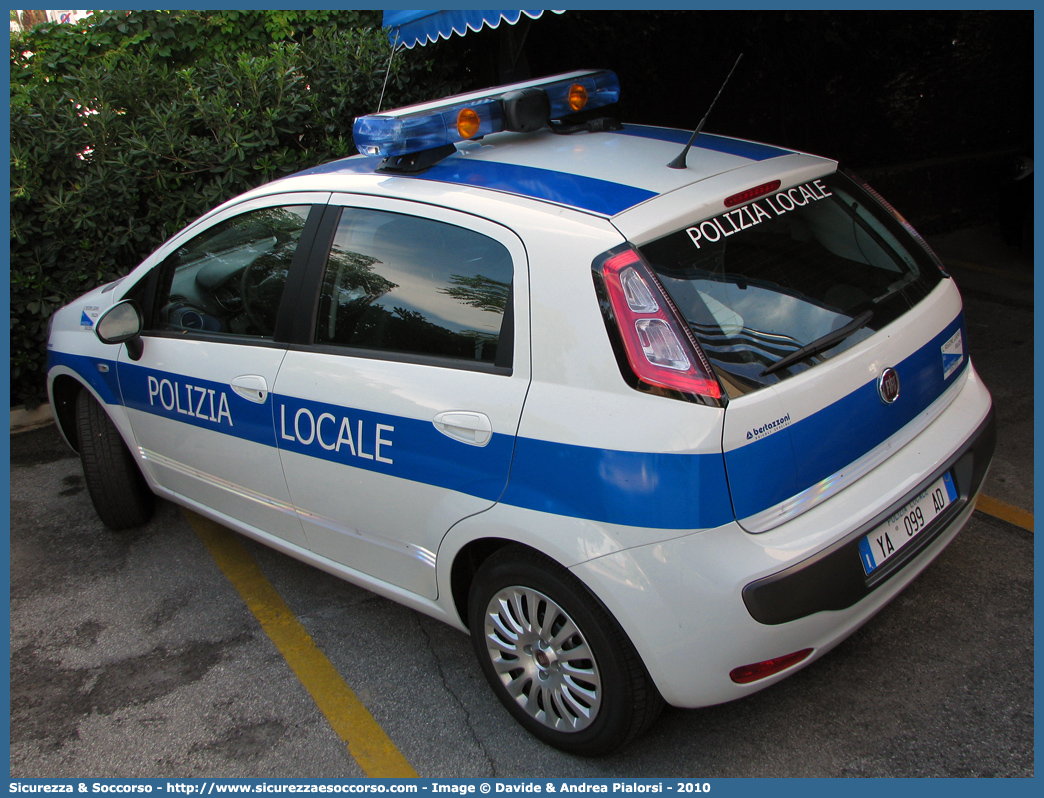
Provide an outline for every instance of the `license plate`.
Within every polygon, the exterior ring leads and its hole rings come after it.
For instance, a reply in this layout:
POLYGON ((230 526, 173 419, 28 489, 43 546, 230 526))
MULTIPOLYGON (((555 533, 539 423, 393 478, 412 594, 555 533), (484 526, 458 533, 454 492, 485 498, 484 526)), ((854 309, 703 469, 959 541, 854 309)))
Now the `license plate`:
POLYGON ((950 472, 941 477, 878 527, 860 540, 859 548, 864 572, 868 576, 896 554, 919 534, 948 506, 958 497, 950 472))

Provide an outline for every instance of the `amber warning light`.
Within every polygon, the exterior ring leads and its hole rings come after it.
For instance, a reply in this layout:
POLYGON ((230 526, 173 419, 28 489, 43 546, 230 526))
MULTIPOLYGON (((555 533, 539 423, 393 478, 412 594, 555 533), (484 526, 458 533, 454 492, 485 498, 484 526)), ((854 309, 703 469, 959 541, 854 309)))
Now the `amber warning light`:
POLYGON ((469 139, 475 136, 479 132, 481 123, 479 115, 472 108, 466 108, 459 111, 457 118, 457 130, 462 139, 469 139))
POLYGON ((575 83, 570 86, 568 93, 568 104, 571 110, 575 112, 579 112, 586 106, 588 99, 588 93, 586 88, 582 84, 575 83))

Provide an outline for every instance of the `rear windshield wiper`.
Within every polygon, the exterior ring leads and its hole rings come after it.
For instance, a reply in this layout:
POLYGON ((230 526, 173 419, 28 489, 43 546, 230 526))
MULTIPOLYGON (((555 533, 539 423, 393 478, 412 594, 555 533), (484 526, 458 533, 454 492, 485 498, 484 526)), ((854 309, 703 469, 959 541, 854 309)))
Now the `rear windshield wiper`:
POLYGON ((867 324, 873 318, 873 310, 866 310, 847 324, 813 341, 772 364, 761 372, 761 376, 763 377, 785 368, 812 355, 819 353, 837 344, 867 324))

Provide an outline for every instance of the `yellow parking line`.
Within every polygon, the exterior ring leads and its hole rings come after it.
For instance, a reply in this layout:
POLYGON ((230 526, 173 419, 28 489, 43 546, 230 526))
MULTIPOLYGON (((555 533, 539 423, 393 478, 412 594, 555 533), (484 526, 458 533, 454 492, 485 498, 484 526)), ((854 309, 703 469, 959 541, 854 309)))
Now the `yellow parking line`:
POLYGON ((189 521, 219 566, 309 693, 333 729, 368 776, 397 778, 416 777, 416 772, 342 678, 328 658, 322 653, 234 533, 207 519, 186 510, 189 521))
POLYGON ((975 509, 1025 529, 1033 533, 1033 514, 994 498, 984 495, 980 495, 975 509))

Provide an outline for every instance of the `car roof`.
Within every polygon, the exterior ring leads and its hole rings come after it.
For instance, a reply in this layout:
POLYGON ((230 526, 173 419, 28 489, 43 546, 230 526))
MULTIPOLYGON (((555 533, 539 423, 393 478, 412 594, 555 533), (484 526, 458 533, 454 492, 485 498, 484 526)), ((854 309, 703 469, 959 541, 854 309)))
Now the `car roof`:
POLYGON ((725 196, 752 187, 766 175, 782 180, 784 187, 836 170, 835 161, 757 142, 701 133, 688 154, 686 169, 668 168, 692 134, 684 130, 626 124, 621 131, 557 134, 545 129, 535 133, 499 133, 457 144, 457 152, 419 173, 379 172, 383 159, 378 156, 354 156, 310 168, 269 185, 269 190, 307 190, 320 182, 325 191, 339 178, 344 178, 344 190, 352 191, 353 177, 378 176, 385 180, 438 182, 532 199, 618 221, 637 220, 637 228, 649 228, 652 218, 673 219, 679 213, 691 218, 695 208, 720 206, 725 196), (671 208, 681 200, 677 213, 671 208))

